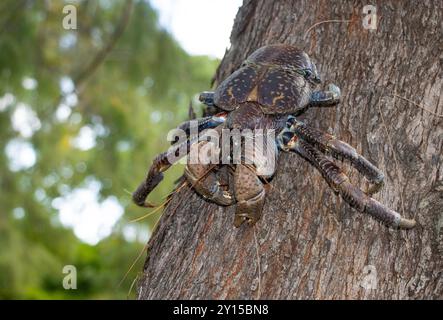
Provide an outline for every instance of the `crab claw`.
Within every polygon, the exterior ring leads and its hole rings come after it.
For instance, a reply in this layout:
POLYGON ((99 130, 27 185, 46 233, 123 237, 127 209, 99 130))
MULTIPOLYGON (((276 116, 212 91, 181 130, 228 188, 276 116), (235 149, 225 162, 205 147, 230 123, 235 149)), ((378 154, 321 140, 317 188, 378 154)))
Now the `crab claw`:
POLYGON ((339 87, 332 83, 328 85, 327 90, 331 92, 334 100, 339 100, 341 96, 341 91, 339 87))

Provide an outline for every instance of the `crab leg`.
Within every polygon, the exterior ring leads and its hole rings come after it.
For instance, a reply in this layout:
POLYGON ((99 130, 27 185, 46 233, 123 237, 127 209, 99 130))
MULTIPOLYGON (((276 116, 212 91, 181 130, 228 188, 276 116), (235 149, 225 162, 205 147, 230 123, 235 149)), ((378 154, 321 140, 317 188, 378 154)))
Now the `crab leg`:
POLYGON ((324 178, 335 192, 340 194, 343 199, 352 207, 361 212, 369 214, 390 226, 407 229, 413 228, 416 224, 415 220, 404 219, 400 214, 386 207, 381 203, 370 197, 357 187, 350 183, 349 179, 345 173, 334 163, 327 158, 324 154, 299 137, 294 132, 291 138, 290 131, 285 131, 284 137, 280 135, 279 139, 281 139, 280 145, 284 150, 289 151, 296 152, 318 169, 324 178))
POLYGON ((294 132, 299 137, 313 145, 324 153, 331 155, 337 159, 341 159, 343 158, 347 160, 362 174, 366 177, 369 182, 373 184, 368 190, 368 194, 372 195, 380 190, 383 185, 384 179, 384 174, 375 166, 361 155, 350 145, 342 141, 337 139, 332 135, 323 132, 308 126, 294 117, 289 117, 288 119, 287 126, 291 125, 290 130, 294 132))
MULTIPOLYGON (((198 135, 181 143, 176 145, 169 150, 157 156, 154 160, 145 179, 138 187, 132 195, 133 202, 137 205, 143 207, 156 207, 145 200, 152 191, 163 179, 163 172, 170 168, 172 164, 180 159, 177 154, 184 146, 188 151, 192 144, 198 141, 198 135), (175 153, 175 158, 170 156, 175 153), (174 159, 173 163, 169 159, 174 159)), ((211 128, 215 128, 225 121, 226 117, 225 113, 209 117, 196 120, 198 124, 198 132, 211 128)), ((188 121, 179 126, 179 129, 183 129, 190 128, 190 121, 188 121)), ((181 157, 185 156, 187 154, 182 154, 181 157)))
POLYGON ((227 116, 227 112, 221 112, 217 114, 212 116, 210 116, 201 118, 187 121, 181 124, 176 128, 185 131, 186 135, 189 137, 193 128, 197 129, 197 132, 200 132, 204 130, 214 128, 221 124, 225 122, 227 116))
MULTIPOLYGON (((187 149, 194 141, 191 142, 188 138, 188 140, 178 145, 174 148, 158 155, 153 161, 148 173, 144 181, 140 184, 136 190, 132 195, 133 202, 137 205, 143 207, 147 207, 149 208, 156 206, 146 201, 146 199, 153 190, 163 179, 163 172, 170 168, 174 164, 169 160, 171 159, 170 155, 174 152, 178 151, 181 145, 186 144, 187 149)), ((178 161, 180 159, 177 157, 173 157, 178 161)))
POLYGON ((328 90, 324 91, 316 91, 312 92, 310 99, 310 106, 317 107, 327 107, 332 106, 338 103, 339 103, 341 95, 340 89, 335 85, 331 83, 328 87, 328 90))

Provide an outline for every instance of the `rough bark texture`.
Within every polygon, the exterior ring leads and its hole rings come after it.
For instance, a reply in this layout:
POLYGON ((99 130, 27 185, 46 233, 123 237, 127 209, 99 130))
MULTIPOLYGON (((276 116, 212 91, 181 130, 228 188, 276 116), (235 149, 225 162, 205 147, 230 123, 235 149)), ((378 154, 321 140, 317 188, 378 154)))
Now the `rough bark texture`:
MULTIPOLYGON (((281 154, 279 168, 267 198, 262 219, 254 228, 244 226, 238 229, 233 228, 234 208, 223 208, 205 201, 187 187, 176 193, 164 213, 149 243, 146 261, 138 291, 138 299, 223 299, 304 299, 374 299, 443 298, 443 179, 442 156, 443 145, 442 52, 443 10, 441 1, 377 1, 378 29, 371 32, 362 27, 364 1, 245 1, 237 15, 231 37, 232 47, 227 51, 216 76, 217 83, 235 70, 247 55, 262 45, 274 43, 289 43, 301 47, 314 58, 325 83, 334 82, 342 89, 343 99, 338 107, 329 109, 311 109, 301 118, 308 123, 333 134, 352 145, 386 173, 386 185, 375 198, 408 218, 414 217, 419 225, 411 231, 391 230, 370 217, 356 212, 333 193, 317 171, 296 154, 281 154), (369 270, 376 279, 376 288, 364 286, 369 270), (305 32, 315 23, 330 19, 351 21, 323 23, 315 27, 304 37, 305 32), (420 104, 440 116, 428 112, 394 94, 420 104)), ((365 188, 365 180, 344 164, 353 181, 365 188)))

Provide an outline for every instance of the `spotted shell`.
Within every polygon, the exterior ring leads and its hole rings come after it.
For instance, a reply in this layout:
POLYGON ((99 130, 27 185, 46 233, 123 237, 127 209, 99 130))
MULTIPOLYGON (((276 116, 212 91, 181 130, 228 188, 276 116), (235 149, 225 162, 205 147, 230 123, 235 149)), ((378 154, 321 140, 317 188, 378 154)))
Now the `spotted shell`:
POLYGON ((294 113, 305 108, 309 100, 309 96, 311 88, 308 82, 296 70, 311 67, 311 62, 307 54, 300 50, 290 45, 269 45, 261 48, 252 53, 238 70, 233 73, 221 83, 215 91, 214 100, 215 104, 220 108, 227 111, 231 111, 237 108, 241 103, 248 102, 256 102, 265 114, 285 114, 294 113))

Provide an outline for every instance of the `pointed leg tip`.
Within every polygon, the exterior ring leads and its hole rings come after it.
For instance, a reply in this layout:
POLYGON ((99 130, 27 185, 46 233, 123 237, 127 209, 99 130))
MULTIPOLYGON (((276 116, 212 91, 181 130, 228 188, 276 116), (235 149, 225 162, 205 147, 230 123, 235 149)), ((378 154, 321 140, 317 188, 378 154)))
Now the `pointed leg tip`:
POLYGON ((145 202, 143 205, 143 207, 148 208, 156 208, 160 206, 149 202, 145 202))
POLYGON ((144 205, 144 200, 140 200, 139 196, 137 195, 139 194, 134 193, 132 196, 132 202, 136 205, 140 207, 143 207, 144 205))
POLYGON ((239 228, 245 221, 245 217, 239 215, 235 215, 234 221, 233 225, 235 226, 233 227, 239 228))
POLYGON ((146 202, 146 197, 148 197, 143 194, 145 193, 141 194, 138 189, 137 192, 136 190, 132 195, 132 199, 133 203, 140 207, 149 208, 153 208, 157 206, 147 201, 146 202))
POLYGON ((142 201, 144 202, 138 202, 134 200, 133 202, 139 207, 146 208, 154 208, 158 207, 158 205, 152 204, 153 203, 142 201))
POLYGON ((335 93, 340 93, 340 88, 336 85, 334 83, 330 83, 329 85, 328 83, 327 89, 330 91, 337 92, 335 93))
POLYGON ((327 89, 333 93, 333 98, 337 100, 340 99, 341 95, 341 91, 339 87, 332 83, 328 85, 327 89))
POLYGON ((413 219, 409 219, 401 218, 399 223, 398 227, 402 229, 411 229, 415 227, 416 225, 416 221, 413 219))

